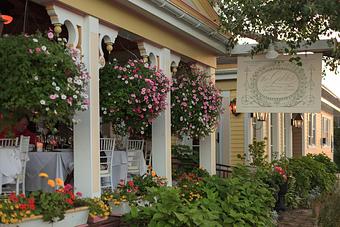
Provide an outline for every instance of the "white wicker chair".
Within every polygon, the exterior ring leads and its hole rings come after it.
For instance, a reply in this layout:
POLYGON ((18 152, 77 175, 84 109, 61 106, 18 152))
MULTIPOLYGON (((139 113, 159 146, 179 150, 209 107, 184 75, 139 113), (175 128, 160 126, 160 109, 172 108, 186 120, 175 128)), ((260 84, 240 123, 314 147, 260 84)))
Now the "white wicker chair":
POLYGON ((30 137, 28 136, 21 136, 20 138, 20 142, 19 146, 20 152, 21 169, 20 173, 16 176, 15 182, 13 183, 8 184, 6 188, 3 189, 3 192, 6 193, 12 192, 14 191, 13 187, 15 186, 15 191, 17 195, 20 193, 26 194, 25 193, 25 182, 26 168, 26 164, 28 159, 29 145, 30 137), (20 184, 21 186, 21 191, 20 188, 20 184))
POLYGON ((143 152, 144 144, 144 140, 128 140, 127 150, 128 154, 128 173, 132 175, 140 175, 140 169, 141 167, 140 165, 139 154, 140 156, 139 152, 143 152))
POLYGON ((16 138, 8 138, 0 139, 0 147, 17 147, 18 145, 19 139, 18 137, 16 138))
POLYGON ((115 139, 113 138, 101 138, 100 141, 100 171, 101 185, 101 189, 104 190, 110 187, 112 191, 113 189, 112 174, 112 168, 113 154, 115 146, 115 139))

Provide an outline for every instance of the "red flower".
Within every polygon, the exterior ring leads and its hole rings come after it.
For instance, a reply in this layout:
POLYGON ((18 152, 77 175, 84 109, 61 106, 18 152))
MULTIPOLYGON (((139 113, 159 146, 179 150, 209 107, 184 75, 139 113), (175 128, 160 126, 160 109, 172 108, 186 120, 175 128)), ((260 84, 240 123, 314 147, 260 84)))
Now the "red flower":
POLYGON ((128 180, 128 184, 130 187, 134 187, 134 183, 131 179, 129 182, 128 180))
POLYGON ((78 197, 82 197, 82 193, 81 192, 77 192, 76 194, 78 197))
POLYGON ((10 201, 14 203, 17 203, 19 200, 16 195, 15 193, 11 193, 9 196, 10 201))
POLYGON ((67 204, 68 203, 69 205, 73 205, 73 200, 68 198, 68 199, 65 200, 67 204))
POLYGON ((24 210, 26 210, 28 206, 27 204, 19 204, 19 209, 24 210))

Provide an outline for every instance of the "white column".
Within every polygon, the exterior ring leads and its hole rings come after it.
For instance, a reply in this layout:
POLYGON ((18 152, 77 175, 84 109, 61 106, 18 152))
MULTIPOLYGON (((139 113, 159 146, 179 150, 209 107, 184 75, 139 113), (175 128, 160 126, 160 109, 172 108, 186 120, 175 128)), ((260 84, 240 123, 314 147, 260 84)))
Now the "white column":
MULTIPOLYGON (((173 184, 172 183, 171 162, 171 111, 170 106, 171 102, 170 93, 169 91, 167 98, 167 105, 166 110, 162 112, 158 118, 153 122, 152 127, 152 164, 153 168, 159 176, 166 177, 169 185, 173 184)), ((170 57, 171 55, 169 49, 164 48, 159 51, 159 67, 170 80, 172 76, 170 67, 171 61, 170 57)))
POLYGON ((286 113, 285 115, 284 113, 286 131, 285 132, 285 138, 284 138, 286 146, 286 157, 288 158, 292 158, 293 156, 293 141, 292 143, 293 137, 291 121, 292 115, 291 113, 286 113))
MULTIPOLYGON (((200 167, 201 167, 205 169, 212 175, 216 174, 216 136, 215 132, 212 132, 209 136, 200 139, 200 150, 199 148, 200 155, 199 153, 200 167)), ((210 67, 207 71, 208 74, 211 75, 212 80, 215 81, 215 69, 210 67)))
POLYGON ((252 144, 253 142, 253 125, 252 120, 249 113, 245 113, 244 116, 244 150, 245 160, 245 164, 249 164, 251 161, 251 159, 249 151, 249 144, 252 144))
MULTIPOLYGON (((219 136, 219 141, 217 151, 218 151, 217 156, 217 163, 221 164, 230 165, 231 155, 231 151, 230 153, 231 147, 231 142, 230 144, 231 138, 230 117, 230 113, 229 109, 228 109, 221 114, 218 128, 219 136)), ((224 91, 221 93, 223 98, 222 105, 224 106, 228 106, 230 102, 230 91, 224 91)))
POLYGON ((74 179, 76 191, 82 192, 85 197, 92 197, 100 195, 100 178, 99 173, 100 169, 99 158, 99 140, 100 136, 99 131, 100 127, 99 102, 99 76, 98 63, 99 59, 98 44, 98 37, 99 23, 98 19, 91 16, 87 16, 84 21, 84 27, 82 31, 83 42, 82 45, 82 49, 84 57, 83 60, 91 77, 88 92, 90 103, 89 109, 86 111, 78 114, 77 118, 81 120, 81 122, 74 126, 74 179))
POLYGON ((275 157, 275 159, 279 159, 280 157, 280 135, 279 130, 280 132, 279 114, 277 113, 270 113, 274 116, 272 118, 273 122, 271 122, 273 131, 271 139, 272 141, 273 151, 274 157, 272 157, 272 161, 275 157))

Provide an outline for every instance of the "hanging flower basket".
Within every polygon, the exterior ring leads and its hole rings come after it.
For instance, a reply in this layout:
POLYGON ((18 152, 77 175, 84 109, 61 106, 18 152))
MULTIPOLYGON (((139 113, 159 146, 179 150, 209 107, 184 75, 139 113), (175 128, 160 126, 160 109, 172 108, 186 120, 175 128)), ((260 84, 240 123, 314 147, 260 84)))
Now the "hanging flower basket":
POLYGON ((151 67, 146 63, 141 60, 130 60, 126 65, 120 66, 117 61, 106 65, 100 72, 100 99, 101 113, 104 122, 112 122, 114 131, 117 134, 123 135, 127 133, 138 135, 143 135, 148 129, 153 121, 166 107, 166 101, 167 93, 170 89, 170 82, 162 72, 151 67))
POLYGON ((222 105, 222 98, 219 91, 210 79, 210 77, 194 65, 189 66, 181 64, 175 77, 173 80, 171 99, 172 106, 171 111, 171 116, 172 132, 179 136, 187 136, 194 138, 204 137, 213 132, 217 125, 219 116, 223 110, 222 105))
POLYGON ((67 48, 63 42, 53 40, 53 32, 48 32, 48 38, 42 36, 42 34, 9 36, 0 37, 0 89, 1 93, 0 98, 0 110, 3 118, 13 118, 11 115, 18 113, 26 113, 33 116, 36 121, 43 121, 51 128, 57 121, 69 123, 76 111, 86 110, 89 104, 86 92, 89 79, 88 74, 80 60, 80 51, 74 48, 67 48))

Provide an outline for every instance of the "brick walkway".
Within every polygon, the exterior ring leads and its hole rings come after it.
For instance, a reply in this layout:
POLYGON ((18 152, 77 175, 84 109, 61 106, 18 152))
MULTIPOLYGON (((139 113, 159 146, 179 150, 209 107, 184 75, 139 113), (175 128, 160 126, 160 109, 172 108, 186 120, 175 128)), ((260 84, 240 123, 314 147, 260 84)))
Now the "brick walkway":
POLYGON ((278 226, 281 227, 317 227, 316 222, 316 218, 313 217, 312 210, 310 209, 296 209, 294 210, 290 210, 283 212, 279 215, 279 222, 278 226))

